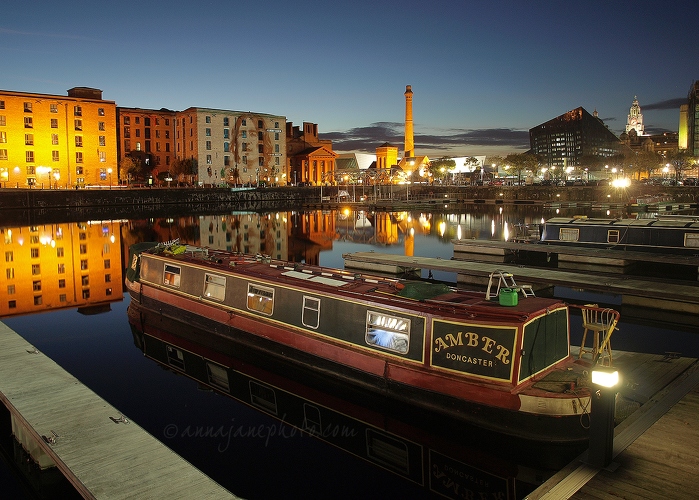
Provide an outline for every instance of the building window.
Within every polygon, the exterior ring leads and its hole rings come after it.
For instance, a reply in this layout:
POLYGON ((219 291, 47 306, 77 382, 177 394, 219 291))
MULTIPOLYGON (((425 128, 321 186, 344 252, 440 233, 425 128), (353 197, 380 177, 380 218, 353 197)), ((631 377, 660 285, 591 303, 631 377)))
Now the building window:
POLYGON ((211 130, 210 128, 206 128, 205 131, 205 135, 208 137, 212 136, 211 135, 211 130))
POLYGON ((135 119, 135 124, 140 124, 140 117, 136 116, 135 119))
POLYGON ((229 142, 224 142, 224 146, 223 148, 224 152, 229 152, 230 150, 230 146, 229 142))
POLYGON ((224 157, 224 166, 230 166, 230 156, 226 155, 224 157))
POLYGON ((212 148, 211 143, 212 145, 211 141, 206 141, 206 146, 205 144, 206 150, 211 150, 212 148))
POLYGON ((40 296, 34 296, 34 305, 37 306, 42 304, 42 296, 38 295, 40 296))
POLYGON ((30 102, 24 102, 24 112, 32 113, 32 103, 30 102))
POLYGON ((106 137, 104 136, 99 136, 99 145, 104 147, 106 144, 106 137))
POLYGON ((206 116, 205 118, 205 122, 207 123, 211 123, 211 118, 210 116, 206 116))
POLYGON ((242 151, 247 151, 247 143, 242 143, 241 146, 242 151))
POLYGON ((81 270, 88 270, 88 260, 86 259, 82 259, 80 262, 80 266, 81 270))
POLYGON ((223 131, 223 135, 224 139, 229 139, 230 137, 230 133, 229 129, 224 129, 223 131))
POLYGON ((88 275, 84 275, 82 276, 81 277, 81 282, 82 286, 89 286, 89 277, 88 275))
POLYGON ((37 276, 35 275, 40 275, 40 264, 32 264, 31 268, 32 272, 32 275, 37 276))
POLYGON ((34 152, 32 151, 26 151, 26 162, 29 163, 33 163, 34 161, 34 152))
POLYGON ((66 288, 66 280, 64 279, 59 279, 58 282, 58 288, 61 289, 66 288))
POLYGON ((6 251, 5 254, 5 258, 6 262, 13 262, 13 251, 6 251))
POLYGON ((52 118, 51 117, 50 124, 51 128, 58 128, 58 119, 52 118))
POLYGON ((264 167, 264 157, 259 157, 258 160, 258 166, 260 167, 264 167))
POLYGON ((15 277, 14 268, 6 268, 6 278, 9 280, 14 278, 15 277))
POLYGON ((75 136, 75 146, 78 147, 82 147, 83 145, 83 143, 82 136, 75 136))
POLYGON ((74 105, 74 116, 82 116, 82 109, 80 105, 76 105, 75 107, 74 105))
POLYGON ((128 116, 124 116, 123 119, 123 124, 126 125, 130 125, 130 117, 128 116))
POLYGON ((111 281, 111 274, 107 273, 109 274, 105 274, 105 283, 110 283, 111 281))
POLYGON ((13 309, 16 308, 16 300, 11 300, 9 301, 8 302, 8 307, 9 309, 13 309))
POLYGON ((74 127, 76 131, 81 131, 82 129, 82 120, 80 119, 75 119, 74 122, 74 127))
POLYGON ((53 150, 52 153, 52 161, 56 162, 60 161, 59 156, 59 151, 57 150, 53 150))
POLYGON ((7 149, 0 149, 0 160, 7 160, 8 158, 8 156, 7 149))
POLYGON ((105 112, 104 108, 98 108, 98 115, 101 116, 105 116, 105 112))
POLYGON ((27 128, 33 128, 33 121, 32 117, 24 117, 24 127, 27 128))
POLYGON ((258 132, 258 139, 259 141, 263 141, 264 139, 263 132, 259 131, 261 132, 258 132))
POLYGON ((38 292, 36 291, 41 291, 41 282, 40 280, 37 280, 33 281, 33 291, 38 292))
POLYGON ((10 295, 14 295, 16 291, 15 286, 16 285, 12 284, 7 286, 7 294, 10 295))
POLYGON ((83 161, 83 153, 81 152, 76 152, 76 163, 82 163, 83 161))
MULTIPOLYGON (((58 266, 57 270, 58 274, 65 274, 65 264, 63 263, 59 263, 58 266)), ((60 285, 60 281, 59 279, 59 283, 60 285)))
POLYGON ((82 298, 86 300, 90 298, 90 291, 89 289, 85 289, 83 290, 82 291, 82 298))
POLYGON ((258 120, 257 127, 258 128, 263 128, 264 125, 263 120, 258 120))
POLYGON ((59 297, 59 302, 63 303, 67 302, 67 298, 66 294, 60 294, 59 297))
POLYGON ((0 126, 6 126, 6 116, 4 115, 0 115, 0 126))
POLYGON ((39 248, 31 248, 30 253, 31 258, 39 258, 39 248))
POLYGON ((87 252, 87 245, 85 244, 80 244, 79 247, 79 253, 82 254, 86 254, 87 252))
POLYGON ((6 132, 2 131, 0 131, 0 143, 6 143, 7 141, 7 139, 6 132))
POLYGON ((138 129, 135 129, 135 137, 140 137, 140 129, 136 128, 138 129))
POLYGON ((105 122, 100 121, 99 123, 98 121, 98 129, 101 131, 105 131, 105 122))
POLYGON ((229 125, 229 119, 228 117, 224 117, 223 120, 223 125, 224 127, 228 127, 229 125))
POLYGON ((56 104, 50 104, 50 112, 53 113, 57 113, 58 111, 58 105, 56 104))
POLYGON ((242 132, 241 130, 241 138, 247 138, 247 133, 244 129, 242 132))
POLYGON ((211 163, 212 165, 212 155, 206 155, 206 163, 210 165, 211 163))
POLYGON ((52 145, 58 145, 59 143, 59 139, 58 134, 53 134, 51 135, 52 141, 52 145))
POLYGON ((25 145, 34 145, 34 143, 33 134, 25 134, 25 145))
POLYGON ((104 151, 99 151, 98 154, 99 162, 106 162, 106 152, 104 151))

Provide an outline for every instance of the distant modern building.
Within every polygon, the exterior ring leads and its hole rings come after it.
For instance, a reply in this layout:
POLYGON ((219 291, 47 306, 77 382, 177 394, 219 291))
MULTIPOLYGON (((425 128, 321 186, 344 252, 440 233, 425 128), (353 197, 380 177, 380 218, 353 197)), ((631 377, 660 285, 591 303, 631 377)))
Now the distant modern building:
POLYGON ((332 181, 332 177, 335 170, 335 162, 337 155, 332 149, 332 140, 319 140, 318 135, 318 124, 304 122, 301 130, 298 126, 293 126, 293 122, 286 122, 286 167, 281 182, 285 184, 309 183, 315 185, 332 181))
POLYGON ((563 168, 580 166, 580 158, 590 155, 604 157, 612 156, 618 153, 620 148, 620 142, 616 135, 610 131, 598 117, 596 110, 594 116, 581 107, 579 107, 533 128, 529 130, 531 152, 540 156, 548 167, 563 168))
POLYGON ((102 90, 85 87, 75 87, 67 90, 67 96, 41 94, 0 90, 0 182, 6 187, 83 187, 87 185, 99 185, 106 186, 117 179, 117 155, 116 106, 114 101, 102 100, 102 90))
POLYGON ((278 182, 286 166, 286 117, 257 113, 193 107, 176 113, 175 133, 177 159, 194 159, 198 166, 198 181, 200 185, 215 185, 228 182, 257 184, 263 182, 268 184, 278 182))
POLYGON ((699 156, 699 80, 692 83, 688 94, 687 105, 681 107, 680 114, 680 148, 688 150, 693 156, 699 156))
MULTIPOLYGON (((137 161, 145 163, 154 174, 168 172, 175 157, 175 133, 176 111, 164 109, 158 110, 135 108, 117 107, 118 139, 118 161, 121 166, 122 159, 128 156, 137 161)), ((126 181, 127 177, 122 175, 121 181, 126 181)))

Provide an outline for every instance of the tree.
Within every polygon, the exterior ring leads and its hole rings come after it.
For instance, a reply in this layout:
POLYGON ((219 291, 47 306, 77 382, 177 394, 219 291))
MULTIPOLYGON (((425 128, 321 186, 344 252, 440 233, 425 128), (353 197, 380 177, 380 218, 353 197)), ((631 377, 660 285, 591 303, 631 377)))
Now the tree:
POLYGON ((522 173, 529 171, 533 174, 535 174, 539 165, 539 161, 536 155, 525 153, 521 153, 517 154, 513 154, 507 155, 504 159, 505 166, 509 166, 508 171, 518 176, 518 184, 521 184, 522 173))
POLYGON ((669 154, 668 161, 675 169, 675 179, 679 182, 683 177, 682 173, 686 170, 692 168, 696 161, 695 159, 688 150, 680 150, 669 154))
POLYGON ((123 179, 127 179, 127 183, 131 178, 137 178, 136 173, 137 169, 135 160, 130 156, 126 156, 121 159, 119 166, 119 178, 123 180, 123 179))
POLYGON ((443 157, 438 159, 431 161, 428 167, 428 170, 431 174, 432 179, 437 180, 441 180, 445 179, 450 171, 453 171, 456 166, 456 163, 454 159, 449 157, 443 157))
POLYGON ((190 180, 198 174, 198 165, 197 161, 193 158, 187 158, 183 159, 175 159, 172 164, 170 168, 170 172, 174 177, 178 177, 178 180, 185 180, 182 178, 190 177, 190 180))

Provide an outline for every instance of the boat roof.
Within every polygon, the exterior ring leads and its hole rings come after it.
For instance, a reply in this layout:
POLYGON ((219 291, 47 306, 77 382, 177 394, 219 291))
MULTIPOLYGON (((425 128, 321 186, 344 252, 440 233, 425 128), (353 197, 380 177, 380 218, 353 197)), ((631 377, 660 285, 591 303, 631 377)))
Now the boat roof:
POLYGON ((577 217, 555 217, 547 220, 545 224, 585 226, 600 226, 651 227, 680 228, 699 228, 699 218, 688 216, 671 218, 666 217, 648 218, 627 218, 611 219, 599 218, 577 217))
POLYGON ((187 262, 231 274, 245 275, 275 284, 307 289, 317 292, 344 296, 413 310, 439 314, 440 310, 446 316, 461 316, 484 319, 507 319, 514 322, 524 322, 532 315, 559 307, 565 307, 564 303, 557 299, 534 297, 521 298, 515 306, 502 306, 498 299, 486 300, 484 292, 460 290, 442 283, 419 281, 407 281, 301 263, 294 263, 276 260, 260 255, 237 254, 232 252, 186 245, 186 249, 173 252, 161 246, 149 250, 145 253, 163 256, 169 260, 187 262))

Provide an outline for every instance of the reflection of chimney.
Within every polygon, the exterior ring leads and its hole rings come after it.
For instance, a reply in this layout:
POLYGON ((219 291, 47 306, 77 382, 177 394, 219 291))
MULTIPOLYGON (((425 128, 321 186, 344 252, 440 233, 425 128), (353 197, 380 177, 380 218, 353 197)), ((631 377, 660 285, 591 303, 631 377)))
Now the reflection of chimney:
POLYGON ((405 126, 405 150, 404 155, 406 158, 414 156, 414 143, 413 124, 412 101, 413 93, 410 85, 406 85, 406 90, 404 94, 406 99, 405 126))

